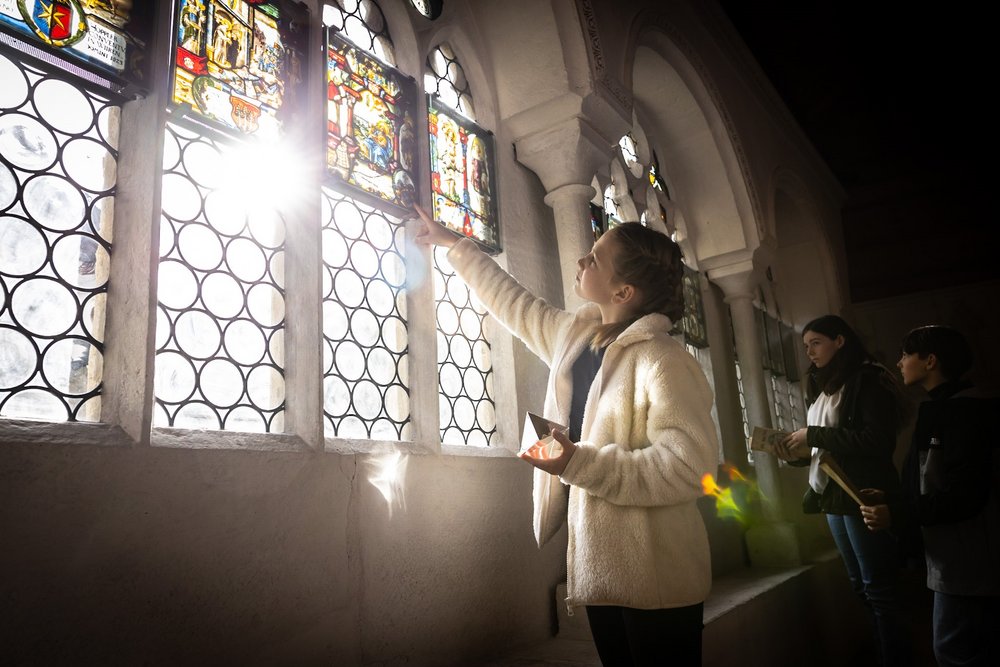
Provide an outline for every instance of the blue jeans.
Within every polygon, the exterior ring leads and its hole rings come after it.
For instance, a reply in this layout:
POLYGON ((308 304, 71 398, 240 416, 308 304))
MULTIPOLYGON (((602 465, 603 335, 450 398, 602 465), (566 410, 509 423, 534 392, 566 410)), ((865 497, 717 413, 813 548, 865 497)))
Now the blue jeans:
POLYGON ((995 645, 995 635, 1000 629, 1000 598, 992 597, 964 596, 935 592, 933 614, 934 640, 934 653, 940 667, 985 667, 998 665, 1000 654, 995 645))
POLYGON ((911 664, 909 635, 901 616, 897 591, 898 549, 894 538, 887 531, 873 532, 868 530, 860 517, 828 514, 827 519, 832 535, 846 567, 854 591, 870 609, 873 614, 877 641, 880 651, 881 663, 884 667, 894 667, 911 664))

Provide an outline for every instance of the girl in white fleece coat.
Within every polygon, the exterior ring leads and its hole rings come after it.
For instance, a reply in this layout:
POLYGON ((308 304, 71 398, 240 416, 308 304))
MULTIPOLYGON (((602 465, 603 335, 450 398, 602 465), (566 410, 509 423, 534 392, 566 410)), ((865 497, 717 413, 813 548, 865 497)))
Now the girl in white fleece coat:
POLYGON ((543 415, 551 421, 570 425, 570 433, 553 433, 562 446, 562 455, 546 460, 521 455, 535 466, 535 534, 540 546, 558 530, 567 506, 560 502, 565 485, 569 485, 567 576, 569 607, 585 606, 599 653, 604 665, 699 665, 701 652, 702 604, 710 589, 711 571, 707 534, 695 502, 702 493, 701 478, 718 466, 718 448, 711 416, 712 393, 698 363, 668 334, 682 307, 680 248, 667 237, 634 222, 614 228, 598 240, 590 254, 579 260, 575 291, 590 302, 574 314, 558 309, 529 293, 468 239, 459 240, 416 208, 425 225, 416 239, 422 243, 449 246, 448 260, 493 315, 551 367, 543 415))

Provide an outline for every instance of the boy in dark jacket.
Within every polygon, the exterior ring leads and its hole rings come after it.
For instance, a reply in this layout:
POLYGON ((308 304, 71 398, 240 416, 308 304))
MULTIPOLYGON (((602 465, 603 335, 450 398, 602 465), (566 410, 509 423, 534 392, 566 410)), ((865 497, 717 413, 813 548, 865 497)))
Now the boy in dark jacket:
POLYGON ((864 506, 860 510, 870 530, 880 530, 892 526, 899 535, 919 525, 922 533, 927 569, 927 585, 934 593, 934 649, 939 665, 998 665, 1000 660, 992 635, 1000 628, 1000 456, 996 431, 988 428, 988 420, 1000 406, 996 400, 980 396, 970 382, 961 379, 972 366, 972 354, 967 342, 960 332, 944 326, 927 326, 912 330, 904 340, 899 364, 905 385, 920 385, 931 398, 920 406, 912 444, 903 469, 903 501, 899 504, 864 506))

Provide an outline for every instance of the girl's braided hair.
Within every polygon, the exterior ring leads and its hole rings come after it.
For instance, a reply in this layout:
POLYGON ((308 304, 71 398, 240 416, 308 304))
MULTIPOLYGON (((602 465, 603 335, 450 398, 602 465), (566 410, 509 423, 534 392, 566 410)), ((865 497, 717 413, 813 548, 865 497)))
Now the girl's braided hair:
POLYGON ((591 347, 596 350, 605 347, 616 339, 620 333, 646 314, 662 313, 676 323, 683 314, 684 301, 682 280, 683 272, 680 247, 666 235, 635 222, 619 224, 607 232, 615 241, 616 250, 613 255, 612 264, 617 277, 637 290, 638 304, 631 318, 623 321, 600 326, 591 342, 591 347))

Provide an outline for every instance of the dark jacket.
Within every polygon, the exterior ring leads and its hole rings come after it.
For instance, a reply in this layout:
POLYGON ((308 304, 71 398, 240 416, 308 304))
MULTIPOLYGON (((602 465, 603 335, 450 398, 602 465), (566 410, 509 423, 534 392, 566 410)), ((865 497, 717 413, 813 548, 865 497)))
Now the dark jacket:
MULTIPOLYGON (((826 450, 842 468, 846 476, 860 489, 871 488, 885 490, 887 502, 896 502, 900 496, 899 476, 893 462, 897 428, 900 416, 897 394, 892 387, 893 380, 882 366, 866 363, 844 384, 837 427, 807 426, 807 442, 809 446, 826 450)), ((821 495, 809 487, 803 499, 803 512, 861 516, 859 506, 836 482, 830 480, 821 495)))
MULTIPOLYGON (((947 382, 931 390, 930 399, 920 405, 911 448, 903 467, 903 496, 901 506, 892 507, 894 529, 919 538, 915 527, 920 526, 926 558, 928 587, 939 592, 960 595, 1000 595, 1000 451, 996 434, 989 421, 997 414, 998 400, 978 395, 968 382, 947 382)), ((919 546, 919 541, 910 539, 907 544, 919 546)))

